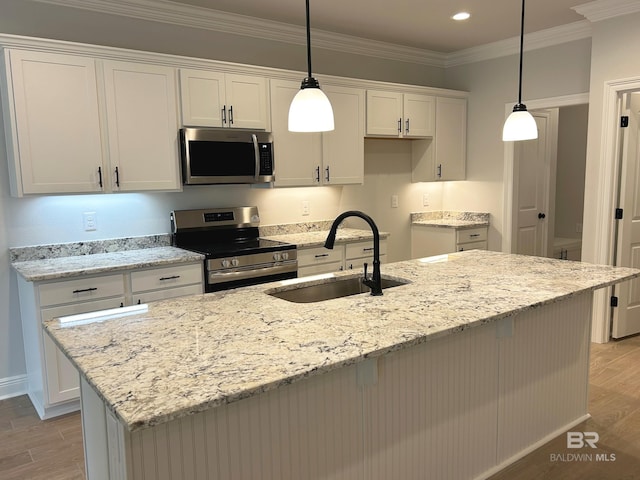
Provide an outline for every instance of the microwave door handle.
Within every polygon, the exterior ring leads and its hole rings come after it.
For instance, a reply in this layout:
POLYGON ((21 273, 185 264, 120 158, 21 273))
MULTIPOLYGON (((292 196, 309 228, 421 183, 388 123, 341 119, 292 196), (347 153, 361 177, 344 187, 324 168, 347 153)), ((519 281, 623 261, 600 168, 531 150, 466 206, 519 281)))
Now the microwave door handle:
POLYGON ((260 170, 260 154, 257 136, 254 134, 252 134, 252 139, 254 147, 255 161, 255 180, 257 181, 259 176, 260 170))

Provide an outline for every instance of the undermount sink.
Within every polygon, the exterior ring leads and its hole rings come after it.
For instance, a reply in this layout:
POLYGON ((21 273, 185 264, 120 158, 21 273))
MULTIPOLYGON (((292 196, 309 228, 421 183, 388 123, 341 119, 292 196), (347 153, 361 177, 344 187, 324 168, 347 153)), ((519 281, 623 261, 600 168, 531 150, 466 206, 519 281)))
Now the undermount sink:
MULTIPOLYGON (((290 302, 299 303, 311 303, 340 298, 363 293, 369 293, 371 289, 362 283, 362 277, 346 277, 344 278, 339 278, 323 283, 309 282, 297 284, 294 288, 283 290, 278 289, 265 292, 270 295, 290 302)), ((407 284, 408 281, 382 277, 382 290, 407 284)))

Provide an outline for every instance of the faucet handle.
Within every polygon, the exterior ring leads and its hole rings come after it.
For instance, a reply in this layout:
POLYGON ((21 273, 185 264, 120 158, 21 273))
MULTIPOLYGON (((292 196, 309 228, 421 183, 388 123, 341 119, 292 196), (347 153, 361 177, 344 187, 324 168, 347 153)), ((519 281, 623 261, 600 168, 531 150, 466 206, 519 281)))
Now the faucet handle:
POLYGON ((363 266, 364 266, 364 279, 365 279, 369 278, 367 276, 368 263, 366 261, 363 266))

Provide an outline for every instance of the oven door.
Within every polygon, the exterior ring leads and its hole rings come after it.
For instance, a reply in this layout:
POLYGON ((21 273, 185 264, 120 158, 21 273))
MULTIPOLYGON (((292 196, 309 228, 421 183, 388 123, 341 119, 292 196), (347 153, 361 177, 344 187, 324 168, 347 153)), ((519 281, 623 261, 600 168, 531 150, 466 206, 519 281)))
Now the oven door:
POLYGON ((273 264, 256 265, 220 270, 207 270, 206 279, 205 291, 210 292, 217 291, 269 282, 295 278, 297 277, 297 260, 273 264))

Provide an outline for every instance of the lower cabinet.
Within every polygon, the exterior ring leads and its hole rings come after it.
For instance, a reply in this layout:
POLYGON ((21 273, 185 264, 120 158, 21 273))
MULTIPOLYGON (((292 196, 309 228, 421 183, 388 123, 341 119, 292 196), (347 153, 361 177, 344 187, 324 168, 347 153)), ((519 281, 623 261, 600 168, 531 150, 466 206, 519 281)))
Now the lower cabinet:
POLYGON ((413 225, 411 231, 411 258, 419 258, 468 250, 478 249, 487 250, 488 246, 487 243, 488 227, 466 228, 454 228, 417 225, 413 225))
POLYGON ((26 363, 28 378, 28 394, 41 419, 46 419, 74 411, 79 409, 79 380, 77 371, 43 330, 42 322, 59 317, 121 307, 133 304, 177 297, 183 295, 203 293, 203 265, 199 262, 192 264, 184 264, 97 276, 84 276, 54 281, 28 282, 18 275, 18 282, 26 363))
MULTIPOLYGON (((298 248, 298 277, 327 273, 349 269, 362 269, 365 262, 371 266, 369 271, 372 271, 373 253, 373 240, 337 244, 332 251, 323 247, 298 248)), ((380 242, 380 255, 381 263, 385 262, 387 249, 387 240, 383 238, 380 242)))

